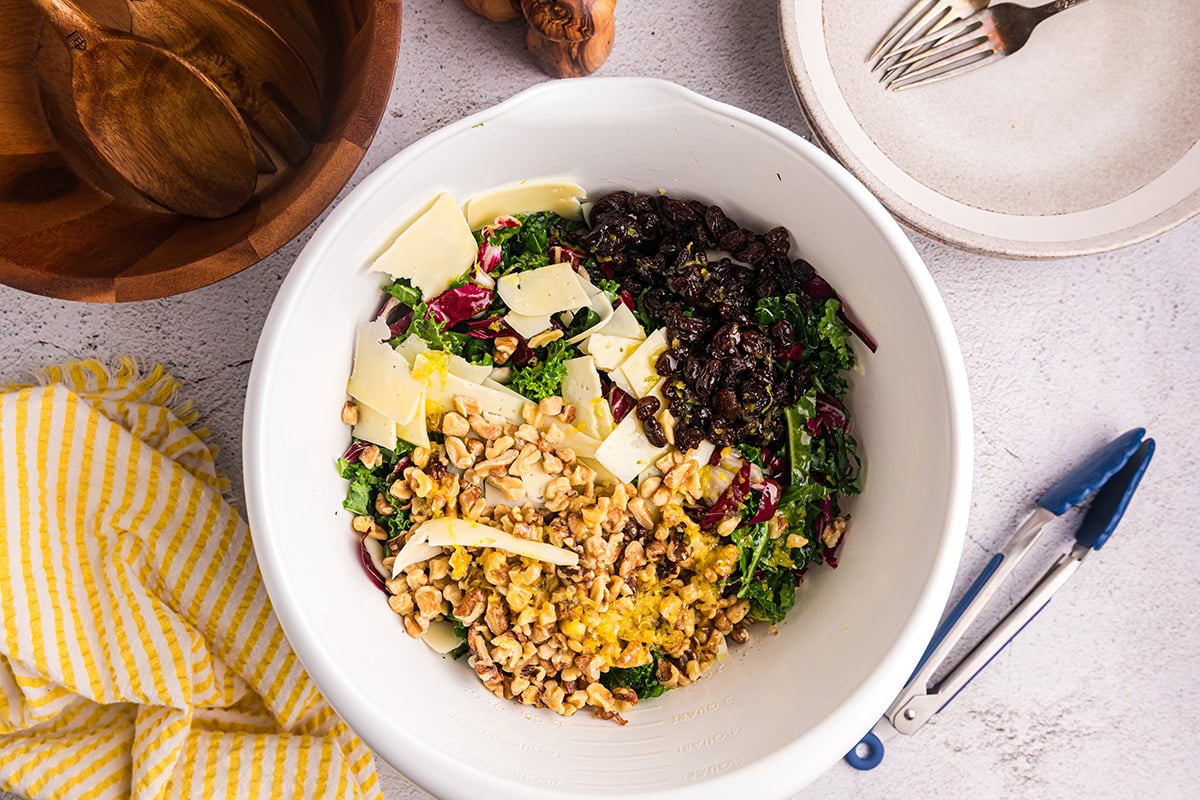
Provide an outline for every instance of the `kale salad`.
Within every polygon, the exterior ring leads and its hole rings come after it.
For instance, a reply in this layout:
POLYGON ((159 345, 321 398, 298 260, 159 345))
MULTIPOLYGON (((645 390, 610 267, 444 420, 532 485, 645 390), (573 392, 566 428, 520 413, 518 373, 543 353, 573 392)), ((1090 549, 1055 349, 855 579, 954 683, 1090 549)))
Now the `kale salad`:
POLYGON ((734 644, 748 641, 753 623, 780 624, 796 601, 796 587, 811 567, 836 564, 848 522, 840 503, 859 491, 859 455, 846 402, 855 336, 872 352, 876 347, 831 287, 805 260, 793 257, 789 233, 780 226, 762 233, 740 226, 715 205, 665 195, 615 192, 588 203, 581 188, 569 182, 530 182, 470 198, 463 207, 442 193, 370 266, 387 276, 379 313, 359 328, 342 420, 352 426, 350 444, 338 462, 363 563, 410 635, 467 661, 488 690, 500 697, 570 715, 583 708, 618 723, 638 702, 695 681, 734 644))

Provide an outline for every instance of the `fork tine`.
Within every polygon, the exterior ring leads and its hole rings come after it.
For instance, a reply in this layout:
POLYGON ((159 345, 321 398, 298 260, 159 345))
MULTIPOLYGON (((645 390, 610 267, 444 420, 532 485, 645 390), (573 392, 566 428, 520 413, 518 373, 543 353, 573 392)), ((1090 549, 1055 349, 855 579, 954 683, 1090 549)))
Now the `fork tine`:
POLYGON ((912 25, 916 18, 932 6, 937 6, 940 0, 918 0, 905 14, 882 38, 868 57, 866 62, 872 62, 885 48, 894 44, 894 40, 899 41, 900 37, 912 30, 912 25))
POLYGON ((953 58, 943 60, 908 73, 888 85, 889 90, 898 91, 938 81, 970 71, 1003 57, 1004 53, 993 50, 987 43, 983 42, 970 49, 963 51, 953 58))
POLYGON ((891 66, 881 78, 881 82, 887 82, 898 78, 897 71, 911 72, 913 70, 926 67, 956 55, 966 49, 989 41, 986 36, 971 36, 969 34, 948 40, 937 46, 921 51, 913 52, 891 66))
MULTIPOLYGON (((956 25, 950 32, 940 31, 934 34, 925 35, 914 41, 922 44, 905 43, 889 52, 881 58, 872 70, 873 73, 882 70, 879 82, 886 82, 890 78, 904 73, 912 62, 918 57, 927 54, 933 46, 950 41, 961 29, 956 25)), ((942 20, 943 26, 947 20, 942 20)))
POLYGON ((883 70, 880 79, 881 84, 893 80, 908 72, 909 66, 901 66, 899 62, 909 56, 925 53, 935 45, 945 43, 964 30, 964 24, 983 9, 970 13, 963 17, 953 15, 958 12, 952 7, 947 7, 943 16, 917 29, 904 40, 900 41, 878 60, 872 71, 883 70))
POLYGON ((949 42, 917 58, 916 60, 903 65, 903 74, 896 74, 887 81, 889 87, 905 76, 918 76, 932 72, 940 66, 953 63, 977 53, 988 52, 992 50, 986 38, 977 38, 969 40, 957 40, 949 42))
POLYGON ((901 81, 898 86, 890 87, 894 91, 902 91, 919 86, 930 84, 944 79, 961 75, 987 65, 997 59, 1004 57, 1005 53, 997 52, 989 56, 968 63, 948 72, 932 76, 905 82, 901 81))
POLYGON ((918 49, 935 45, 943 44, 952 39, 963 36, 975 28, 983 25, 983 19, 986 9, 984 9, 952 22, 935 32, 929 33, 919 38, 906 42, 902 48, 894 52, 902 57, 913 55, 918 49))
POLYGON ((918 20, 905 35, 897 39, 876 61, 872 68, 872 72, 894 64, 897 54, 910 52, 915 41, 924 41, 939 34, 949 24, 959 19, 953 7, 943 2, 931 9, 918 20))

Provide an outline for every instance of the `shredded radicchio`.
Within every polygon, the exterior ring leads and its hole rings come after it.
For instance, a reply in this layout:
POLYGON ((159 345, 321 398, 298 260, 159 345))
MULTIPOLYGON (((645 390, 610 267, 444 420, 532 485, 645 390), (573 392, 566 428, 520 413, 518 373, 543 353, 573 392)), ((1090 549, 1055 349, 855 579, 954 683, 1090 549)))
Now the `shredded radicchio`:
POLYGON ((396 465, 388 476, 386 482, 389 484, 400 476, 407 467, 411 466, 411 456, 405 455, 398 460, 396 465))
POLYGON ((480 267, 485 272, 490 273, 500 264, 503 254, 502 248, 498 245, 485 241, 481 245, 478 259, 480 267))
POLYGON ((750 524, 754 524, 764 522, 772 518, 776 513, 782 494, 782 488, 779 482, 770 478, 764 478, 761 489, 761 496, 759 509, 749 521, 750 524))
POLYGON ((722 447, 714 447, 707 464, 711 466, 716 466, 720 464, 724 457, 724 452, 726 448, 722 447))
POLYGON ((840 304, 838 315, 839 319, 866 345, 871 352, 877 352, 877 343, 866 331, 851 309, 837 295, 829 283, 819 275, 814 274, 808 280, 804 288, 805 293, 817 300, 838 299, 840 304))
POLYGON ((390 594, 387 589, 385 573, 382 562, 384 547, 381 541, 362 535, 359 544, 359 554, 361 564, 376 587, 386 594, 390 594))
POLYGON ((773 478, 779 478, 784 472, 786 465, 783 459, 768 450, 763 449, 761 455, 764 470, 767 475, 773 478))
POLYGON ((397 309, 403 305, 400 300, 387 294, 384 301, 375 316, 375 319, 383 319, 386 321, 393 313, 397 309))
POLYGON ((491 242, 492 234, 499 229, 518 227, 521 223, 514 217, 505 215, 499 218, 491 225, 486 226, 481 230, 478 258, 479 265, 484 272, 491 273, 501 262, 503 255, 503 250, 499 245, 491 242))
POLYGON ((825 393, 817 395, 816 402, 816 413, 813 417, 806 420, 805 424, 810 434, 815 437, 826 431, 835 431, 844 432, 848 426, 848 421, 843 404, 835 396, 825 393))
POLYGON ((450 327, 486 311, 493 303, 493 291, 475 284, 468 283, 448 290, 428 303, 429 312, 434 319, 450 327))
POLYGON ((348 462, 353 463, 358 461, 363 451, 368 444, 364 441, 360 440, 354 440, 347 448, 344 452, 342 458, 348 462))
POLYGON ((733 514, 742 504, 748 496, 750 491, 750 462, 745 460, 731 483, 712 506, 705 512, 700 523, 702 528, 709 529, 715 526, 724 518, 733 514))
POLYGON ((574 269, 579 269, 585 257, 579 252, 568 247, 555 245, 549 248, 550 263, 569 263, 574 269))
POLYGON ((614 420, 617 424, 636 407, 636 400, 619 387, 610 383, 606 392, 606 398, 610 405, 614 420))
POLYGON ((782 362, 794 361, 799 362, 803 357, 805 350, 802 345, 793 345, 789 347, 777 347, 775 351, 775 359, 782 362))

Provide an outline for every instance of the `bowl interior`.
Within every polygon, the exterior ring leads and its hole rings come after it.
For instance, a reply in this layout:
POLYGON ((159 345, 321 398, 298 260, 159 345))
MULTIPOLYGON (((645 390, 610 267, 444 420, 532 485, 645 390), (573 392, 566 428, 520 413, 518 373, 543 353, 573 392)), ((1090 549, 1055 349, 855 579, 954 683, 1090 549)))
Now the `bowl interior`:
POLYGON ((757 796, 785 796, 823 771, 866 731, 903 683, 932 632, 948 593, 960 551, 970 476, 970 425, 961 360, 942 304, 912 247, 878 205, 833 162, 796 136, 763 120, 654 80, 593 80, 545 85, 423 140, 384 165, 343 202, 305 249, 275 303, 256 357, 246 416, 246 482, 257 552, 278 614, 302 660, 336 708, 380 755, 438 795, 472 797, 489 790, 529 797, 542 793, 715 796, 758 786, 757 796), (624 728, 583 715, 565 718, 492 698, 465 665, 452 663, 405 635, 399 619, 361 572, 333 461, 347 441, 339 419, 356 323, 376 311, 380 280, 363 266, 401 222, 441 189, 461 199, 485 188, 539 176, 570 176, 596 196, 620 188, 695 197, 719 204, 739 223, 762 230, 783 223, 793 234, 794 254, 808 259, 845 297, 881 344, 876 355, 858 347, 863 374, 854 376, 850 402, 864 459, 864 494, 849 505, 853 517, 838 570, 819 569, 799 586, 797 606, 775 636, 756 625, 751 643, 736 648, 700 682, 637 707, 624 728))
MULTIPOLYGON (((0 0, 0 43, 7 55, 0 62, 0 178, 0 282, 49 296, 92 301, 136 300, 167 296, 209 284, 249 266, 287 242, 320 214, 349 178, 369 144, 383 112, 399 46, 400 3, 389 0, 246 0, 246 4, 282 36, 305 61, 322 93, 322 125, 312 136, 312 152, 297 164, 276 156, 272 170, 261 166, 254 198, 242 211, 221 220, 199 220, 151 208, 126 196, 118 198, 94 186, 91 175, 66 134, 56 138, 49 120, 69 116, 41 94, 39 73, 70 67, 69 50, 33 3, 0 0)), ((128 6, 117 0, 95 0, 87 9, 106 25, 128 32, 131 24, 128 6)))

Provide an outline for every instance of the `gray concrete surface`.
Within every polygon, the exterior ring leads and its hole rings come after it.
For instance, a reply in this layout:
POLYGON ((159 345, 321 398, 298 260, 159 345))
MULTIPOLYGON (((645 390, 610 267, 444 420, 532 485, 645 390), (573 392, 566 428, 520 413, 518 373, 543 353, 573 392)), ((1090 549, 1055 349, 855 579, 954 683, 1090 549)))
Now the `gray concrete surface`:
MULTIPOLYGON (((916 737, 892 742, 885 764, 868 774, 837 764, 795 799, 984 800, 995 798, 1182 798, 1196 796, 1200 769, 1191 752, 1200 724, 1200 692, 1194 675, 1200 666, 1200 550, 1196 546, 1196 521, 1200 514, 1197 404, 1200 399, 1200 218, 1160 237, 1110 254, 1050 262, 1020 262, 968 255, 912 234, 948 305, 965 355, 975 414, 976 472, 970 531, 955 593, 962 591, 1039 495, 1068 465, 1125 428, 1143 424, 1158 439, 1158 454, 1118 533, 1044 612, 959 698, 916 737)), ((51 300, 0 287, 0 379, 17 378, 24 369, 66 359, 131 353, 147 361, 161 361, 181 379, 222 449, 218 466, 239 482, 242 404, 258 333, 280 283, 312 228, 271 257, 216 285, 171 299, 118 306, 85 305, 51 300)), ((775 2, 628 0, 618 7, 618 44, 601 74, 658 76, 754 112, 810 136, 790 89, 778 42, 775 2)), ((446 123, 483 109, 544 78, 527 60, 520 27, 491 25, 472 16, 459 0, 411 0, 405 10, 403 44, 389 112, 352 185, 396 152, 446 123)), ((416 800, 429 796, 381 764, 388 800, 416 800)), ((1040 564, 1067 546, 1070 525, 1053 527, 1040 564)))

